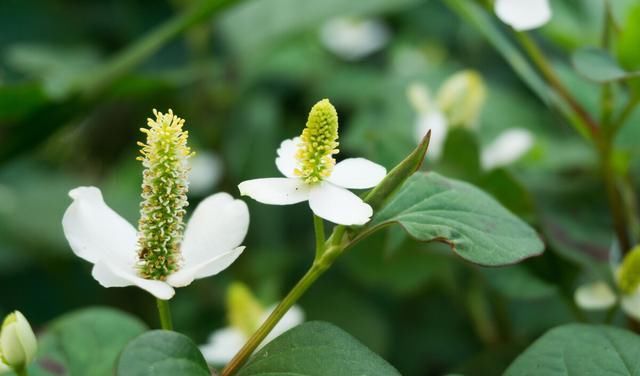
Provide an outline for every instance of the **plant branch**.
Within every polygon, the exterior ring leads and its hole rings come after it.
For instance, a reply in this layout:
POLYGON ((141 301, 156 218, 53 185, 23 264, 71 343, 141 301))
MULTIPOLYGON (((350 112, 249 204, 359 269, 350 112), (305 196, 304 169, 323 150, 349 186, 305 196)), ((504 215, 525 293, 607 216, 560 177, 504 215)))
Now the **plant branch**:
POLYGON ((325 239, 325 235, 324 224, 323 219, 313 214, 314 229, 315 235, 315 243, 316 249, 315 258, 318 259, 322 255, 324 251, 325 239))

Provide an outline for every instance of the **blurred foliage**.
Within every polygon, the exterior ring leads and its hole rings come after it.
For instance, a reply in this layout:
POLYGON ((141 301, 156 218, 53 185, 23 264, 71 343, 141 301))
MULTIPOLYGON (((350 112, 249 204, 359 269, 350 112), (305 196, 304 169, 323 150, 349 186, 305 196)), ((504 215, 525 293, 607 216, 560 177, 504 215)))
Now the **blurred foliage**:
MULTIPOLYGON (((484 32, 463 21, 448 7, 459 1, 379 1, 241 0, 184 31, 95 92, 87 91, 88 77, 98 76, 113 59, 148 33, 190 7, 192 0, 144 1, 3 0, 0 4, 0 169, 0 315, 19 307, 37 329, 67 311, 95 304, 114 306, 143 319, 149 327, 157 327, 153 300, 135 288, 103 289, 90 276, 90 265, 73 256, 62 233, 61 218, 70 201, 66 192, 79 185, 100 186, 108 204, 132 223, 137 223, 141 174, 136 143, 152 108, 171 109, 185 119, 194 151, 216 153, 223 163, 222 179, 206 192, 190 196, 192 208, 209 193, 223 190, 238 196, 236 186, 241 180, 278 174, 273 160, 280 141, 300 134, 309 105, 322 98, 330 98, 340 113, 341 157, 362 156, 391 168, 415 147, 414 129, 417 116, 406 98, 406 87, 415 81, 435 89, 457 70, 471 68, 481 73, 487 85, 487 98, 476 129, 451 131, 440 160, 427 159, 423 168, 477 185, 542 234, 547 250, 542 256, 511 267, 484 268, 466 263, 441 244, 412 242, 399 228, 388 228, 350 250, 299 302, 309 319, 327 321, 346 331, 406 375, 437 375, 449 372, 489 375, 502 373, 519 353, 552 326, 577 321, 603 322, 603 315, 587 315, 574 306, 572 295, 576 285, 605 273, 613 235, 595 153, 561 116, 564 111, 530 67, 523 65, 512 41, 498 36, 500 28, 480 14, 470 15, 484 32), (392 35, 387 45, 358 61, 346 61, 325 48, 318 29, 335 16, 372 17, 384 23, 392 35), (502 131, 517 125, 535 134, 535 147, 516 164, 489 171, 482 170, 478 153, 502 131), (494 50, 483 34, 497 38, 501 51, 494 50)), ((250 201, 251 225, 244 255, 226 272, 180 290, 171 303, 177 328, 200 344, 226 321, 224 302, 226 287, 235 280, 246 282, 266 305, 279 300, 299 277, 313 258, 312 220, 304 204, 291 207, 267 206, 250 201)), ((615 53, 621 65, 608 66, 614 56, 588 50, 576 59, 598 59, 599 72, 574 72, 568 58, 578 48, 597 45, 601 21, 601 1, 556 0, 553 21, 540 31, 566 85, 589 110, 597 108, 598 90, 584 75, 613 80, 640 68, 638 51, 640 7, 636 4, 627 12, 628 1, 615 2, 615 14, 624 29, 615 53)), ((616 141, 619 162, 637 182, 640 171, 640 112, 634 111, 616 141)), ((44 332, 42 352, 56 360, 64 355, 57 332, 66 322, 60 317, 44 332)), ((101 312, 123 325, 138 333, 143 324, 101 312)), ((85 338, 87 348, 106 345, 98 339, 85 338)), ((99 337, 103 329, 81 329, 99 337)))

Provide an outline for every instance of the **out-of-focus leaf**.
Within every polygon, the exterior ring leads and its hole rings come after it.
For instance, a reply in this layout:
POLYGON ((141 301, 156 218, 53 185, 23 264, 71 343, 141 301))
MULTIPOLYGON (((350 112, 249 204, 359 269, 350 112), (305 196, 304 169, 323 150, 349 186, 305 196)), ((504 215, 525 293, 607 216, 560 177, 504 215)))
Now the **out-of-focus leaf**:
POLYGON ((640 4, 636 4, 629 8, 626 13, 626 18, 623 26, 616 43, 616 51, 618 59, 622 65, 624 67, 628 69, 636 69, 640 68, 640 49, 637 48, 640 43, 640 4))
POLYGON ((532 197, 526 187, 509 171, 502 168, 498 168, 490 171, 481 177, 477 182, 478 187, 489 193, 505 207, 515 214, 527 220, 532 219, 534 211, 534 206, 532 197))
POLYGON ((53 321, 46 329, 43 335, 38 338, 39 351, 34 363, 30 368, 30 374, 37 375, 87 375, 104 376, 113 375, 116 360, 118 355, 129 341, 146 330, 146 326, 137 319, 127 314, 108 308, 89 308, 67 314, 53 321))
POLYGON ((477 180, 481 172, 480 161, 480 148, 478 142, 474 133, 466 128, 454 128, 448 132, 444 147, 440 165, 438 167, 438 171, 448 176, 469 181, 473 181, 477 180))
POLYGON ((249 362, 239 371, 238 376, 277 375, 323 376, 346 375, 400 375, 396 369, 344 331, 328 323, 320 322, 308 322, 288 331, 271 342, 251 358, 249 362))
POLYGON ((491 286, 502 294, 513 299, 537 299, 550 296, 556 292, 556 287, 539 278, 532 273, 525 267, 521 265, 513 265, 508 267, 498 268, 489 268, 481 270, 491 286))
POLYGON ((536 232, 521 220, 505 209, 491 197, 472 185, 443 177, 435 173, 427 173, 417 172, 405 184, 373 218, 370 226, 374 228, 396 223, 400 224, 411 236, 421 241, 438 241, 448 244, 453 251, 468 261, 483 265, 502 265, 511 264, 542 253, 544 246, 536 232))
POLYGON ((541 374, 555 376, 574 374, 579 375, 636 375, 640 366, 640 358, 636 357, 640 349, 640 338, 634 333, 613 327, 605 326, 594 326, 582 324, 570 324, 552 329, 539 339, 514 361, 504 374, 508 376, 515 376, 541 374))
POLYGON ((49 100, 39 85, 35 83, 21 84, 9 86, 0 86, 0 138, 4 138, 2 133, 6 132, 5 128, 47 104, 49 100))
POLYGON ((143 334, 129 343, 122 352, 118 362, 116 376, 144 376, 148 375, 167 376, 183 375, 188 376, 209 376, 210 374, 207 364, 197 346, 187 337, 179 333, 171 331, 155 330, 143 334))
POLYGON ((582 48, 573 53, 572 60, 573 65, 577 72, 587 79, 600 83, 623 80, 640 76, 640 71, 628 72, 619 65, 607 51, 599 48, 582 48))

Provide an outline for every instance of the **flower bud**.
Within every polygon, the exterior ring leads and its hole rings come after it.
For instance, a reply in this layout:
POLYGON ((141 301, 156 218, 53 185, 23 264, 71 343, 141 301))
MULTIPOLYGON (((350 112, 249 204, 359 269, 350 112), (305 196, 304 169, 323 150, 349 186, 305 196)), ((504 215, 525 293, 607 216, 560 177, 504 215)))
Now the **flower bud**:
POLYGON ((227 299, 228 319, 231 326, 239 330, 248 336, 252 335, 262 322, 262 318, 265 310, 254 296, 246 285, 237 282, 230 285, 227 294, 227 299))
POLYGON ((24 316, 18 311, 14 311, 5 318, 0 333, 0 357, 5 364, 15 369, 24 367, 33 360, 37 350, 37 343, 35 335, 30 325, 24 316))
POLYGON ((621 265, 617 272, 617 280, 620 290, 625 294, 631 294, 637 291, 640 284, 640 244, 634 248, 625 256, 621 265))
POLYGON ((444 112, 451 126, 473 127, 479 116, 486 98, 486 89, 482 78, 479 73, 471 70, 463 70, 453 75, 443 83, 438 93, 437 98, 438 107, 444 112))

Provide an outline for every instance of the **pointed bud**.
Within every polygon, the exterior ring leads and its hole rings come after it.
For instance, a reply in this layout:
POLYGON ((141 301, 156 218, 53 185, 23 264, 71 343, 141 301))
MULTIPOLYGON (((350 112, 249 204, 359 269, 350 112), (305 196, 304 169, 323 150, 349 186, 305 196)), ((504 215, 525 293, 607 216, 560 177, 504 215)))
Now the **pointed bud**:
POLYGON ((617 279, 620 290, 626 294, 631 294, 635 292, 640 285, 640 244, 634 248, 625 256, 621 265, 617 273, 617 279))
POLYGON ((35 335, 30 325, 24 316, 17 310, 5 317, 0 333, 0 357, 3 363, 15 369, 19 369, 24 367, 32 361, 37 351, 37 343, 35 335))
POLYGON ((486 98, 486 89, 482 78, 479 73, 471 70, 464 70, 451 76, 440 88, 437 97, 438 107, 444 112, 451 126, 473 127, 479 117, 486 98))
POLYGON ((246 285, 237 282, 231 284, 227 292, 228 318, 231 326, 238 329, 248 337, 252 335, 258 328, 261 324, 265 310, 254 296, 246 285))

